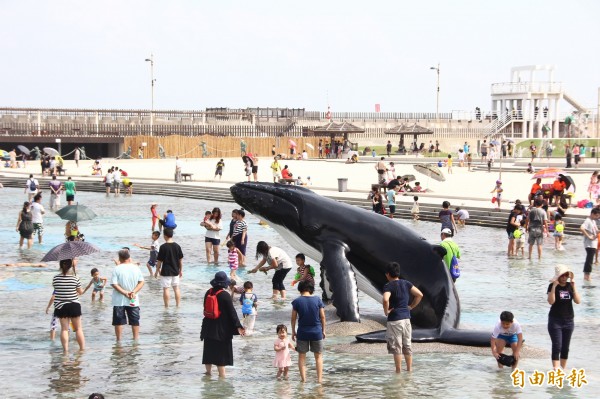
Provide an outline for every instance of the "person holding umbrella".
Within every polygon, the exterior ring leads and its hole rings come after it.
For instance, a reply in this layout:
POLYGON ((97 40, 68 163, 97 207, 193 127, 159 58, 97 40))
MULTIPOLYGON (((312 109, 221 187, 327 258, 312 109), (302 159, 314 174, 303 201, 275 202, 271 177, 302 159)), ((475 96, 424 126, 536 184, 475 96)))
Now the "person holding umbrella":
POLYGON ((69 325, 72 324, 80 350, 85 350, 85 339, 81 322, 81 306, 79 300, 79 296, 83 294, 82 286, 78 277, 70 272, 74 264, 72 259, 64 259, 59 261, 60 273, 53 278, 53 284, 55 298, 54 301, 54 316, 59 319, 61 328, 61 342, 65 354, 68 353, 69 337, 69 325))

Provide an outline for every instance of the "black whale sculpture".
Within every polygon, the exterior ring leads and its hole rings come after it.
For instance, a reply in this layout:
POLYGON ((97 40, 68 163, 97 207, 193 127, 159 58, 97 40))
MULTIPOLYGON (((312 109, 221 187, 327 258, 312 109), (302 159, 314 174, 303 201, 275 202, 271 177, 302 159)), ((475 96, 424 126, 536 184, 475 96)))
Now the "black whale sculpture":
MULTIPOLYGON (((459 299, 448 270, 432 245, 401 224, 377 214, 323 197, 305 188, 274 183, 244 182, 231 186, 231 193, 235 201, 253 214, 265 219, 277 231, 297 250, 320 262, 323 278, 321 284, 325 296, 331 295, 331 299, 341 321, 360 322, 357 289, 381 302, 383 285, 387 282, 384 272, 385 266, 393 260, 401 265, 402 277, 410 281, 423 292, 424 296, 420 304, 411 311, 411 322, 413 326, 413 340, 419 342, 433 341, 474 346, 489 346, 491 332, 458 330, 460 315, 459 299)), ((360 342, 381 342, 385 340, 383 331, 356 336, 360 342)))

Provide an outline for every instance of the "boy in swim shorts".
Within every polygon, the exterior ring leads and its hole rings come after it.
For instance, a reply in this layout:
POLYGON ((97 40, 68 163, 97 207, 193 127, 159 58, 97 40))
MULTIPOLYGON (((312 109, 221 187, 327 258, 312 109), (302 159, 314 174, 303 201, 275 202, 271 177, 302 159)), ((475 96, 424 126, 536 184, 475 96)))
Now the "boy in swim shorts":
POLYGON ((149 258, 146 265, 151 277, 154 275, 153 269, 156 265, 157 261, 158 252, 160 245, 158 241, 160 235, 160 231, 153 231, 151 236, 152 242, 150 246, 141 246, 138 244, 133 244, 137 247, 141 249, 145 249, 150 251, 149 258))
MULTIPOLYGON (((512 313, 508 311, 503 311, 500 316, 500 320, 496 324, 493 331, 491 339, 491 348, 494 359, 498 360, 507 344, 511 347, 515 361, 512 366, 512 370, 517 367, 520 355, 520 351, 523 343, 523 337, 522 330, 520 325, 512 313)), ((503 369, 503 365, 498 362, 498 367, 503 369)))

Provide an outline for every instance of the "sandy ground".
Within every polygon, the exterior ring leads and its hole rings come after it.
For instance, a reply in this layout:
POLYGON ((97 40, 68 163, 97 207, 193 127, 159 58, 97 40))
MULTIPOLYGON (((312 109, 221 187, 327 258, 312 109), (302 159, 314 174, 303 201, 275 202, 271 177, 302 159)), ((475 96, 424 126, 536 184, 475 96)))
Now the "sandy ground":
MULTIPOLYGON (((415 171, 412 162, 431 162, 436 160, 420 158, 416 160, 397 158, 391 158, 396 164, 396 175, 414 174, 421 185, 433 191, 429 194, 419 194, 421 202, 434 203, 449 199, 453 206, 461 205, 467 207, 471 206, 496 207, 490 201, 492 197, 491 191, 499 177, 498 171, 479 171, 469 172, 466 167, 454 166, 452 175, 443 169, 447 181, 438 182, 415 171)), ((312 189, 325 195, 365 198, 371 184, 377 182, 377 173, 375 169, 375 159, 364 157, 358 164, 347 164, 340 160, 280 160, 281 166, 288 165, 294 175, 306 179, 310 177, 312 189), (338 193, 338 178, 347 178, 349 192, 338 193)), ((188 184, 228 187, 235 183, 246 179, 241 158, 224 158, 226 166, 221 180, 213 181, 216 162, 216 158, 198 159, 183 159, 183 173, 193 173, 193 182, 188 184)), ((127 160, 104 159, 102 163, 104 171, 110 166, 117 166, 127 171, 133 181, 156 181, 173 182, 175 159, 127 160)), ((505 163, 501 178, 504 190, 502 209, 508 209, 512 207, 509 203, 518 198, 525 200, 532 184, 531 175, 526 173, 523 166, 515 168, 513 160, 505 163)), ((592 169, 598 165, 587 163, 578 170, 569 170, 578 188, 574 202, 588 197, 587 188, 592 169)), ((91 176, 92 160, 80 161, 80 166, 76 167, 74 161, 66 160, 67 175, 75 178, 100 178, 91 176)), ((30 161, 25 168, 11 169, 3 168, 0 174, 21 174, 25 178, 30 172, 39 177, 40 171, 39 163, 30 161)), ((259 162, 258 181, 273 181, 270 166, 272 159, 264 156, 259 162)), ((399 198, 400 202, 412 203, 412 195, 399 198)), ((540 169, 548 165, 542 160, 536 167, 540 169)), ((573 209, 573 213, 587 214, 588 211, 573 209)), ((554 179, 545 179, 543 183, 551 183, 554 179)), ((555 160, 555 164, 562 165, 562 160, 555 160)), ((520 163, 528 161, 521 158, 520 163)))

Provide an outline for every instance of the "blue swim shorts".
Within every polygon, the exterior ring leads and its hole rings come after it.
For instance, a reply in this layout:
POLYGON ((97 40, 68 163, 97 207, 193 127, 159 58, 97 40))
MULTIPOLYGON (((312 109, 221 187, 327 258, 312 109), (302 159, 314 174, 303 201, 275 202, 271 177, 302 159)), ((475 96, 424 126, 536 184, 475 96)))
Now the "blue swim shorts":
POLYGON ((497 338, 497 339, 501 339, 505 341, 509 344, 516 343, 518 342, 518 338, 517 334, 509 335, 499 334, 497 338))

